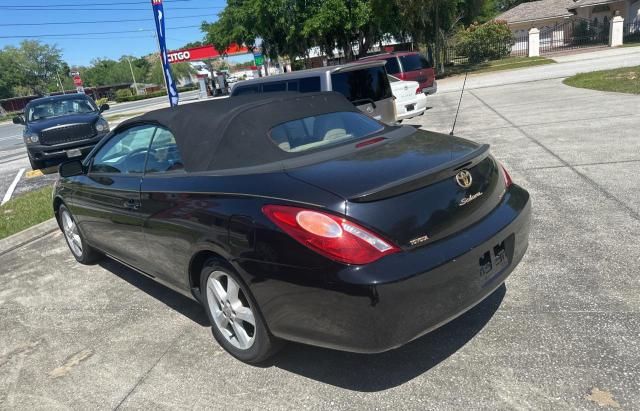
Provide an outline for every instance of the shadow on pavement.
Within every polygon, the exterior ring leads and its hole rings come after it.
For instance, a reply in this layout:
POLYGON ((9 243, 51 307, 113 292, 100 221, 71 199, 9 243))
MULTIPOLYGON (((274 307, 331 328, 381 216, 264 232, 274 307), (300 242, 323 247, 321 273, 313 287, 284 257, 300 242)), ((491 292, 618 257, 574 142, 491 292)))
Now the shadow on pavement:
POLYGON ((381 391, 398 386, 426 372, 456 352, 475 336, 490 320, 501 304, 506 292, 506 286, 504 284, 480 304, 462 316, 435 331, 393 351, 373 355, 355 354, 290 343, 266 366, 274 366, 308 378, 350 390, 366 392, 381 391))
MULTIPOLYGON (((293 343, 289 343, 272 359, 261 365, 261 367, 276 367, 318 381, 354 391, 369 392, 381 391, 401 385, 428 371, 455 353, 474 337, 488 323, 500 306, 506 293, 506 286, 502 285, 481 303, 462 316, 440 328, 402 347, 386 353, 369 355, 344 352, 293 343)), ((203 309, 198 303, 111 259, 106 258, 98 264, 102 267, 203 327, 210 327, 210 323, 203 309)))
POLYGON ((105 258, 98 264, 103 268, 109 271, 135 287, 139 289, 201 326, 210 327, 210 323, 201 305, 177 292, 170 289, 110 258, 105 258))

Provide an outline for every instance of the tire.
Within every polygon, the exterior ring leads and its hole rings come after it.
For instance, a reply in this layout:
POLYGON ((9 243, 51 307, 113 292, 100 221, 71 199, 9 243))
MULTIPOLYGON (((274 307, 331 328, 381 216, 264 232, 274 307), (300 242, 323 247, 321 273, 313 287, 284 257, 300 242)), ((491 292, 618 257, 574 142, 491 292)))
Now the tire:
POLYGON ((82 264, 87 265, 93 264, 99 260, 102 256, 97 250, 88 245, 77 226, 76 222, 71 213, 65 205, 61 205, 58 211, 59 221, 60 226, 68 246, 72 254, 77 261, 82 264))
POLYGON ((45 168, 45 163, 42 161, 33 160, 30 156, 29 159, 29 160, 32 170, 40 170, 44 168, 45 168))
POLYGON ((217 342, 230 354, 241 361, 251 364, 255 364, 263 362, 275 354, 281 345, 280 341, 271 335, 262 316, 255 300, 244 283, 236 272, 227 264, 221 260, 213 258, 206 261, 200 275, 200 286, 203 305, 212 326, 212 332, 217 342))

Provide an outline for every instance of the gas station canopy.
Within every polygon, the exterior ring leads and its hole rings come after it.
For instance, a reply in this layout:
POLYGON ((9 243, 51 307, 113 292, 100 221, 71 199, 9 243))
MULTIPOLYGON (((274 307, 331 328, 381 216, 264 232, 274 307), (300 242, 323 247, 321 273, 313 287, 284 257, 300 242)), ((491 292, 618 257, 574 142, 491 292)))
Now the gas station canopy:
POLYGON ((221 53, 211 45, 179 50, 168 52, 168 59, 170 63, 176 63, 217 58, 223 55, 228 56, 246 54, 250 52, 247 47, 236 45, 238 44, 232 44, 222 53, 221 53))

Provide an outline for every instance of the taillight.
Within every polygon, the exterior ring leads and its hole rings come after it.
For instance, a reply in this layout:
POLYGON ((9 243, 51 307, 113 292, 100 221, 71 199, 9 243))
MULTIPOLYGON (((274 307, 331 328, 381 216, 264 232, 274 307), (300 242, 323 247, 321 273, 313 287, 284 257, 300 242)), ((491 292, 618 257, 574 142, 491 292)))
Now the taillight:
POLYGON ((336 261, 348 264, 362 265, 373 262, 383 257, 401 251, 397 247, 368 230, 344 218, 330 214, 296 207, 272 205, 267 205, 262 208, 263 213, 277 226, 297 241, 318 253, 336 261))
POLYGON ((505 185, 505 188, 509 188, 513 183, 512 179, 510 175, 504 166, 505 165, 500 164, 502 171, 504 181, 505 185))
POLYGON ((418 95, 423 93, 423 90, 421 86, 419 86, 416 90, 415 94, 418 95))

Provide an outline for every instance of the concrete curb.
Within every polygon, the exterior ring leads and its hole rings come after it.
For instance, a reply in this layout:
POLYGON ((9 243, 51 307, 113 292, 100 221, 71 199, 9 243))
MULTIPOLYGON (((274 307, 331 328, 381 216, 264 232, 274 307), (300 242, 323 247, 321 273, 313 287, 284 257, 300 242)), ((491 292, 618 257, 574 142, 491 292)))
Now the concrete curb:
POLYGON ((53 218, 8 237, 0 240, 0 256, 1 256, 21 247, 31 242, 55 231, 59 229, 57 221, 53 218))

